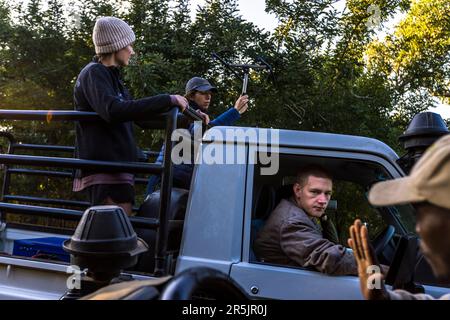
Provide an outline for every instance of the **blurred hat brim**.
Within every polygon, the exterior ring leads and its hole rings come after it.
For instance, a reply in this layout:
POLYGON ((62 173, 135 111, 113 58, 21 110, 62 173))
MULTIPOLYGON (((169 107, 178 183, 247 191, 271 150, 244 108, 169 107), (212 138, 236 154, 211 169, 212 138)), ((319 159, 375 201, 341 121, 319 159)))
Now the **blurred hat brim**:
POLYGON ((414 185, 414 180, 409 177, 405 177, 398 179, 376 183, 369 192, 369 201, 372 205, 379 206, 385 206, 402 204, 411 203, 415 203, 425 201, 425 197, 420 194, 417 189, 414 185))
POLYGON ((206 92, 208 91, 217 92, 217 88, 211 85, 209 85, 205 84, 205 85, 198 86, 194 88, 194 90, 199 91, 206 92))

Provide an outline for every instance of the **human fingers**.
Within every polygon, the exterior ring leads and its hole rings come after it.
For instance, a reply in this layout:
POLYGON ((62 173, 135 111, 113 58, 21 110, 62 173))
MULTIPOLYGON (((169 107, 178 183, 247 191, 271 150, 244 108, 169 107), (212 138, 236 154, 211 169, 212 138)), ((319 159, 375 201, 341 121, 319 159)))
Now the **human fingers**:
POLYGON ((361 228, 361 232, 360 232, 363 251, 364 255, 367 260, 369 265, 374 265, 375 263, 374 259, 373 258, 375 254, 374 253, 372 248, 369 243, 368 234, 368 230, 366 226, 364 224, 361 228))
POLYGON ((248 96, 246 95, 241 95, 236 101, 235 105, 237 106, 241 106, 245 104, 247 101, 248 103, 248 96))
POLYGON ((354 224, 355 226, 356 245, 358 249, 360 255, 362 259, 366 259, 365 253, 363 247, 361 235, 361 229, 362 225, 361 220, 357 219, 356 219, 354 224))
POLYGON ((188 102, 186 98, 182 96, 178 95, 175 95, 175 103, 179 108, 181 112, 184 112, 188 105, 188 102))
POLYGON ((184 112, 186 108, 187 108, 189 104, 187 99, 185 97, 181 96, 180 95, 181 100, 181 104, 182 112, 184 112))
POLYGON ((200 115, 205 123, 206 124, 207 124, 211 121, 210 120, 209 116, 205 113, 204 113, 199 110, 195 111, 200 115))
POLYGON ((247 95, 243 95, 245 96, 242 96, 239 98, 241 106, 243 106, 247 104, 249 100, 249 99, 247 95))
POLYGON ((205 124, 209 124, 210 120, 209 116, 206 114, 204 114, 204 120, 205 124))
POLYGON ((354 255, 357 260, 358 264, 362 258, 361 253, 360 253, 357 245, 357 241, 355 225, 352 225, 350 228, 350 235, 351 239, 349 241, 351 240, 353 252, 354 252, 354 255))
POLYGON ((350 248, 354 251, 355 251, 354 247, 354 243, 352 239, 350 237, 348 240, 347 238, 347 243, 350 248))

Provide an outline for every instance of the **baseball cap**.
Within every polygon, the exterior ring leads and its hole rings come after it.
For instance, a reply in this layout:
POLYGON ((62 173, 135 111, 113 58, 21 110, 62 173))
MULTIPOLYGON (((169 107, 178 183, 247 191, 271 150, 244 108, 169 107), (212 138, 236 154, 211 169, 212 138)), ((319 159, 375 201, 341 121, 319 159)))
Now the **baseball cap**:
POLYGON ((186 94, 194 90, 199 91, 210 91, 217 92, 217 88, 211 85, 208 80, 205 79, 200 77, 192 77, 187 83, 185 89, 186 94))
POLYGON ((425 201, 443 208, 450 209, 450 135, 445 135, 430 146, 419 160, 413 167, 409 176, 393 180, 376 183, 371 189, 369 193, 369 202, 374 205, 379 206, 424 202, 425 201))

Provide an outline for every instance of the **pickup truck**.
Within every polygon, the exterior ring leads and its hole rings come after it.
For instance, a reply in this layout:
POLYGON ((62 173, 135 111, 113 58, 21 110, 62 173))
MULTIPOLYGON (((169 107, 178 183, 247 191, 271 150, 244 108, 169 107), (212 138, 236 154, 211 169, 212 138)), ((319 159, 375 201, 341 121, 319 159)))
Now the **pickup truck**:
MULTIPOLYGON (((358 216, 366 223, 380 262, 390 266, 386 281, 388 287, 401 288, 430 294, 436 297, 449 292, 450 288, 437 283, 428 264, 418 250, 418 239, 414 226, 414 208, 409 205, 379 208, 371 207, 367 200, 367 192, 375 182, 405 176, 398 162, 399 156, 385 143, 372 138, 328 133, 241 127, 215 127, 207 130, 201 139, 198 157, 205 157, 195 165, 190 190, 172 188, 170 153, 174 145, 170 135, 176 127, 177 111, 173 111, 149 124, 149 128, 166 128, 164 164, 97 162, 66 157, 21 155, 16 152, 21 149, 73 152, 73 147, 25 144, 17 141, 8 133, 2 134, 8 141, 8 152, 0 155, 4 173, 1 203, 0 248, 0 299, 60 299, 67 291, 76 266, 72 266, 67 252, 62 250, 63 242, 71 237, 77 222, 89 206, 86 202, 68 199, 42 198, 9 193, 16 177, 43 176, 47 179, 72 179, 70 172, 57 169, 91 168, 102 167, 114 171, 126 168, 132 172, 145 175, 136 182, 144 183, 150 173, 162 174, 161 190, 149 195, 141 205, 135 209, 136 215, 129 218, 137 235, 147 243, 150 251, 140 254, 136 265, 121 271, 121 279, 140 281, 144 285, 161 289, 158 297, 170 299, 200 297, 220 297, 219 288, 237 297, 255 299, 362 299, 358 276, 331 276, 306 268, 269 264, 257 257, 252 248, 256 234, 280 200, 290 196, 296 171, 300 166, 313 163, 322 165, 330 170, 334 178, 333 194, 328 211, 336 226, 341 244, 346 245, 349 224, 358 216), (56 218, 73 223, 71 228, 58 228, 46 226, 34 226, 8 218, 12 214, 56 218), (235 160, 223 165, 219 158, 235 160), (188 285, 184 278, 201 282, 188 285), (54 168, 50 170, 36 170, 35 167, 54 168), (70 205, 79 209, 67 209, 70 205)), ((4 121, 48 121, 49 111, 26 111, 0 110, 0 118, 4 121)), ((93 121, 98 115, 71 111, 53 111, 51 118, 53 122, 93 121)))

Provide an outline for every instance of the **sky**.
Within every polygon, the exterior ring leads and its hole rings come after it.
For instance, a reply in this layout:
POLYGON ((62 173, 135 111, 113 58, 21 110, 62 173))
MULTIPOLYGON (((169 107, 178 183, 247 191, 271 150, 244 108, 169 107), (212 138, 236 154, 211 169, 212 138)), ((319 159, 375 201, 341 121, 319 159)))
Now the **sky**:
MULTIPOLYGON (((265 12, 265 0, 237 0, 239 9, 243 19, 252 22, 260 28, 262 28, 268 31, 273 31, 278 24, 278 22, 275 15, 265 12)), ((439 113, 444 119, 450 119, 450 105, 441 103, 435 98, 438 108, 432 108, 428 111, 439 113)), ((192 18, 195 19, 196 12, 196 8, 205 4, 205 0, 190 0, 192 18)), ((403 15, 396 15, 391 21, 387 23, 387 30, 393 30, 395 26, 401 19, 403 15)), ((345 4, 345 0, 340 0, 335 7, 339 10, 344 9, 345 4)), ((380 38, 386 35, 385 31, 378 32, 378 37, 380 38)), ((299 0, 286 0, 289 2, 297 1, 299 0)), ((23 0, 26 2, 29 0, 23 0)))
MULTIPOLYGON (((252 22, 259 27, 264 29, 267 31, 273 31, 277 25, 278 22, 275 15, 265 12, 265 0, 238 0, 238 4, 240 13, 245 20, 252 22)), ((438 102, 438 108, 431 108, 429 111, 435 112, 440 114, 444 119, 450 119, 450 105, 446 104, 442 104, 438 102)), ((205 0, 191 0, 191 10, 192 18, 195 18, 196 10, 197 6, 205 4, 205 0)), ((401 20, 401 16, 397 16, 388 24, 390 28, 394 28, 396 24, 401 20)), ((344 1, 341 1, 340 8, 344 1)), ((383 36, 384 32, 380 34, 383 36)))
MULTIPOLYGON (((265 12, 265 0, 238 0, 238 4, 240 13, 245 20, 252 22, 259 27, 263 28, 267 31, 271 31, 274 30, 278 23, 278 22, 274 14, 269 14, 265 12)), ((194 19, 196 12, 196 8, 200 5, 202 6, 205 2, 205 0, 191 0, 191 13, 194 19)))

